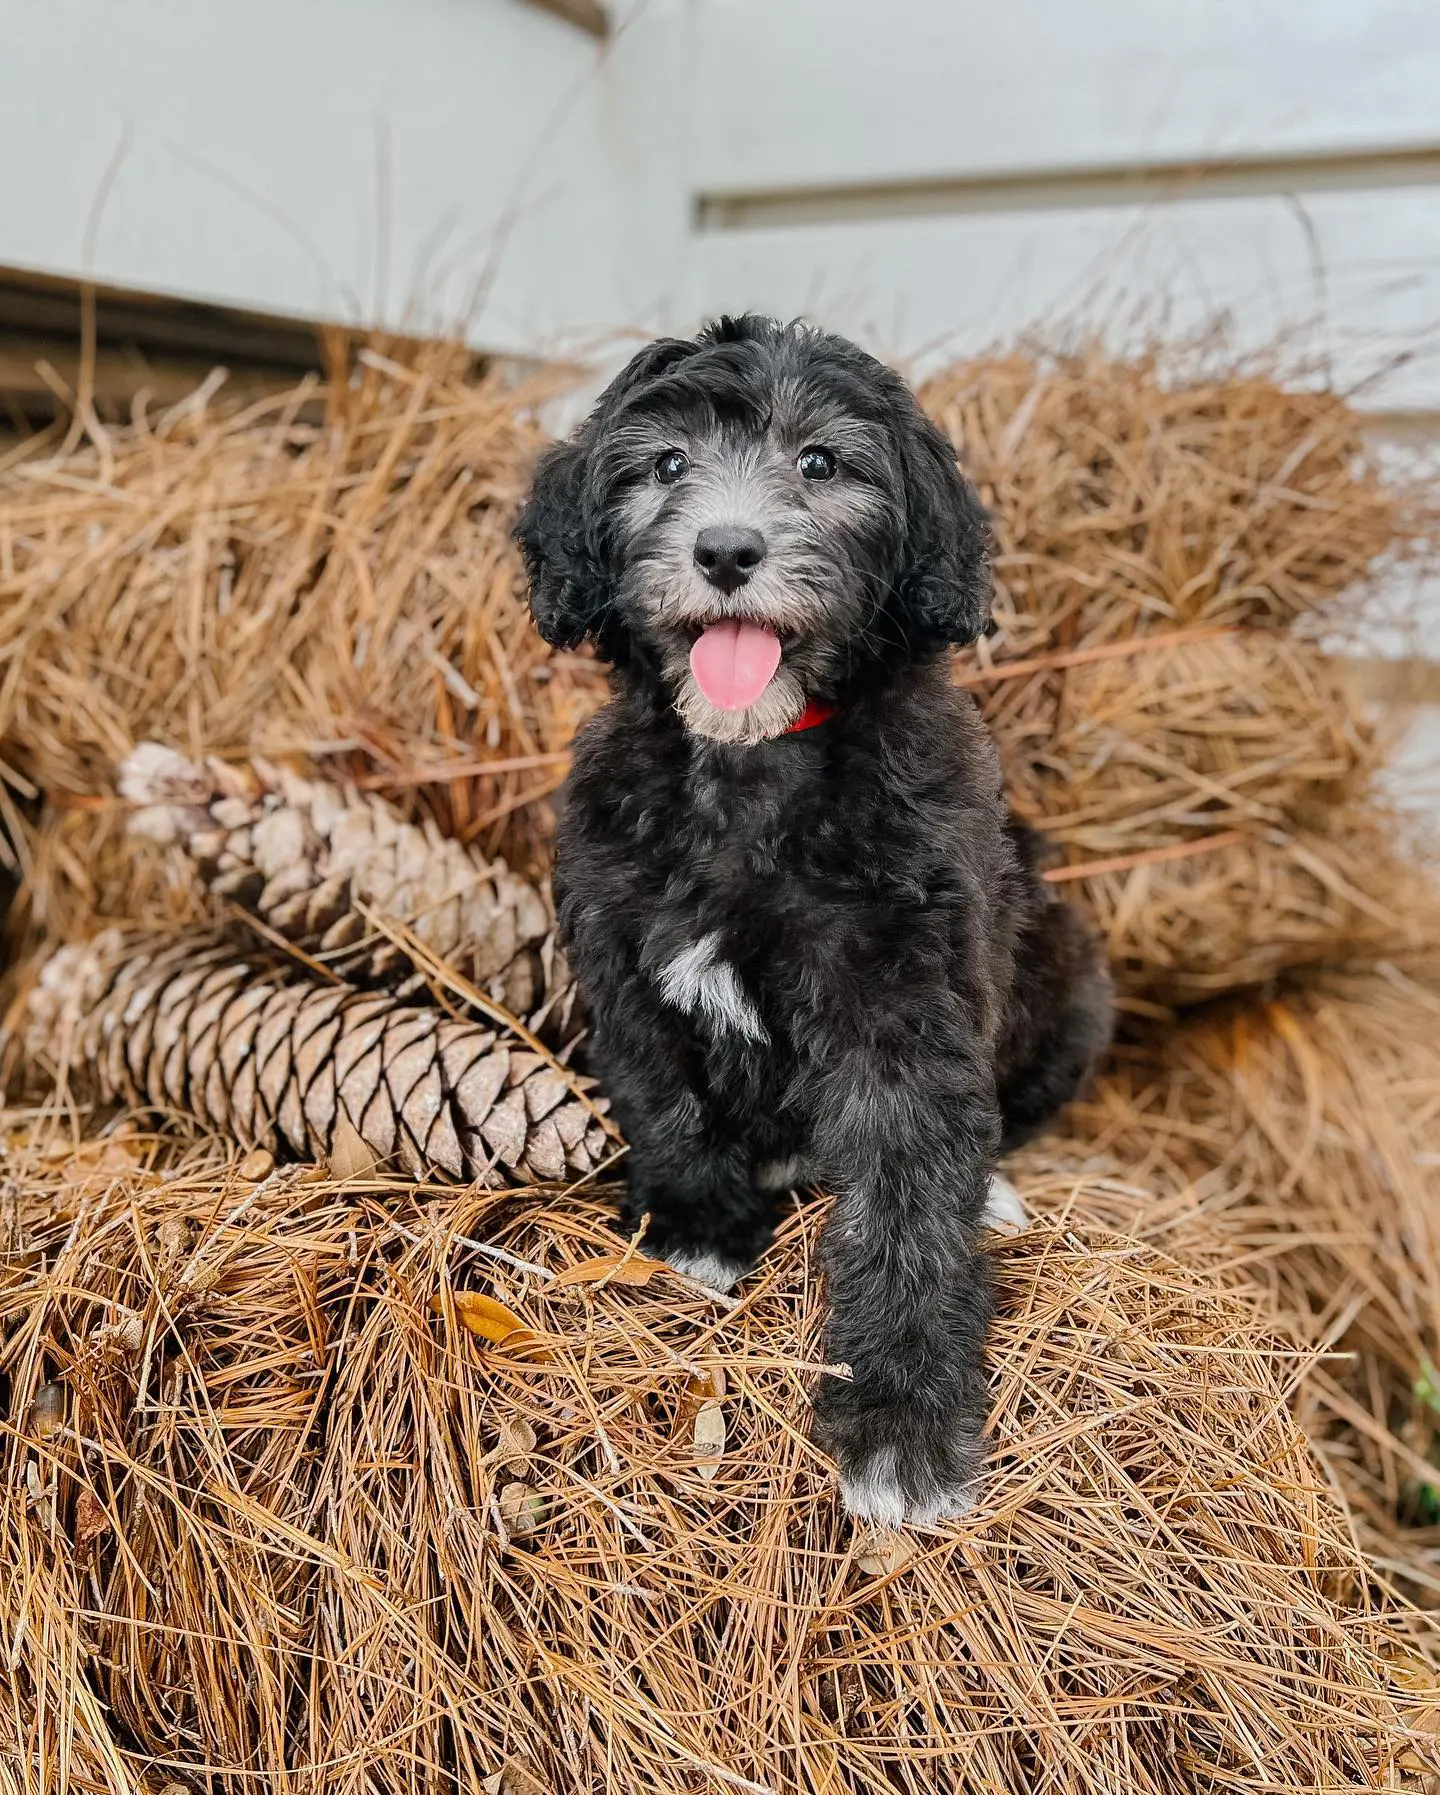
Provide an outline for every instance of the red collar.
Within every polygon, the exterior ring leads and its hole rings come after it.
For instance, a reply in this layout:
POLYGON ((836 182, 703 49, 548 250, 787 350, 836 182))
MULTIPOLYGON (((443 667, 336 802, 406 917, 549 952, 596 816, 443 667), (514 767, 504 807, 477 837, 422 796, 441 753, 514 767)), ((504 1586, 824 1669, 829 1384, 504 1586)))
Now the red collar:
POLYGON ((822 700, 810 699, 801 714, 782 734, 786 735, 809 730, 832 719, 837 713, 839 708, 836 704, 822 700))

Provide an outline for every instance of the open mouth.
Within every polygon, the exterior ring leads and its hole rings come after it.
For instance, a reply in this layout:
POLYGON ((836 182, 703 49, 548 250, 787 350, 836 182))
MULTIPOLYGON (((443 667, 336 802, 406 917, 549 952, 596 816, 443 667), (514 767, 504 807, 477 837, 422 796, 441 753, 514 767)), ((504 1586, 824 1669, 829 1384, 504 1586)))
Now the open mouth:
POLYGON ((755 703, 769 686, 779 666, 782 652, 780 637, 774 629, 762 623, 738 619, 727 619, 705 625, 692 645, 689 658, 692 675, 703 696, 721 711, 742 711, 755 703))

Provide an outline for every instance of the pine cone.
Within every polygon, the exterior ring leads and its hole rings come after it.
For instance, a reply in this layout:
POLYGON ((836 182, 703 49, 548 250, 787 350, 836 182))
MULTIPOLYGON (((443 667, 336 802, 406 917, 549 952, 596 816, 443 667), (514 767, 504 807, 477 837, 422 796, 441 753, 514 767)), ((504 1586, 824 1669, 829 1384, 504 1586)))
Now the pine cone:
POLYGON ((560 1041, 571 1027, 575 1005, 574 985, 556 943, 550 898, 497 860, 490 862, 433 827, 407 824, 386 800, 343 785, 309 779, 259 760, 240 768, 213 759, 200 766, 156 742, 139 745, 120 768, 120 794, 140 805, 131 831, 183 846, 208 889, 237 903, 351 983, 384 986, 408 996, 424 986, 403 949, 371 927, 356 904, 409 928, 432 953, 538 1033, 560 1041))
POLYGON ((609 1135, 578 1093, 585 1085, 496 1032, 372 992, 296 979, 277 966, 237 956, 231 945, 211 934, 135 935, 112 929, 86 944, 61 948, 49 958, 29 999, 27 1049, 57 1069, 88 1069, 101 1099, 192 1118, 204 1128, 299 1159, 329 1158, 350 1129, 379 1163, 394 1163, 411 1175, 496 1184, 566 1179, 592 1171, 609 1149, 609 1135))

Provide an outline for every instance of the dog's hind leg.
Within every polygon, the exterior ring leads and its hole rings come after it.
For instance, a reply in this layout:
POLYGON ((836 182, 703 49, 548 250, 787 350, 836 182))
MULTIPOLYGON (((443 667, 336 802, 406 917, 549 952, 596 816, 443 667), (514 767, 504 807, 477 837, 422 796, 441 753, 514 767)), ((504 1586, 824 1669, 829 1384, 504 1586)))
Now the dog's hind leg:
POLYGON ((1002 1128, 1001 1155, 1016 1149, 1040 1132, 1082 1088, 1111 1039, 1113 1019, 1113 986, 1096 938, 1077 912, 1063 902, 1049 902, 1039 909, 1022 935, 1017 954, 1016 977, 997 1065, 1002 1128))

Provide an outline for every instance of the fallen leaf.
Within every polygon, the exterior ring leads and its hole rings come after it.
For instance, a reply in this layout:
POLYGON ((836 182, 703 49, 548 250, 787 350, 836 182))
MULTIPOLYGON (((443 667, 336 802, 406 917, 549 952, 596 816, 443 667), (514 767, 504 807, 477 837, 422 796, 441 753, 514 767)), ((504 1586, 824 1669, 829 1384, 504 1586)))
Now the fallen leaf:
POLYGON ((533 1533, 542 1525, 545 1517, 545 1504, 543 1498, 525 1482, 512 1481, 502 1487, 498 1501, 501 1517, 507 1531, 512 1537, 524 1537, 533 1533))
POLYGON ((524 1322, 508 1308, 497 1300, 479 1292, 464 1290, 451 1292, 455 1311, 468 1331, 497 1345, 514 1334, 528 1331, 524 1322))
POLYGON ((142 1163, 142 1154, 138 1144, 118 1135, 111 1135, 104 1139, 96 1156, 97 1169, 108 1172, 123 1172, 135 1169, 142 1163))
POLYGON ((638 1254, 612 1253, 584 1261, 559 1273, 550 1287, 555 1290, 602 1282, 638 1286, 645 1286, 658 1271, 665 1269, 664 1263, 638 1254))
POLYGON ((371 1175, 379 1163, 377 1154, 366 1144, 342 1108, 337 1116, 328 1157, 331 1175, 339 1182, 371 1175))
POLYGON ((97 1539, 110 1529, 110 1521, 104 1508, 88 1488, 82 1488, 77 1496, 74 1517, 73 1538, 74 1556, 77 1561, 84 1559, 97 1539))
POLYGON ((506 1764, 500 1772, 490 1778, 485 1779, 483 1786, 488 1795, 549 1795, 544 1786, 528 1769, 512 1761, 506 1764))
POLYGON ((723 1367, 718 1364, 687 1378, 680 1400, 679 1419, 682 1426, 690 1426, 706 1402, 723 1398, 727 1392, 727 1380, 723 1367))
POLYGON ((916 1552, 916 1541, 912 1535, 877 1525, 866 1530, 857 1543, 856 1563, 861 1571, 870 1576, 890 1576, 902 1567, 916 1552))
POLYGON ((718 1474, 727 1437, 726 1425, 720 1401, 712 1398, 702 1403, 695 1417, 692 1433, 697 1470, 702 1477, 712 1481, 718 1474))
POLYGON ((136 1171, 143 1165, 143 1157, 138 1144, 112 1134, 88 1142, 74 1143, 67 1138, 53 1138, 33 1143, 40 1158, 48 1163, 67 1163, 75 1174, 86 1174, 104 1179, 136 1171))
POLYGON ((1426 1659, 1418 1653, 1401 1650, 1388 1658, 1387 1665, 1391 1678, 1408 1692, 1427 1693, 1440 1689, 1440 1672, 1426 1659))
POLYGON ((136 1169, 141 1164, 141 1155, 136 1144, 112 1134, 76 1145, 65 1138, 54 1138, 46 1141, 37 1148, 41 1158, 52 1163, 63 1161, 73 1164, 77 1170, 122 1173, 136 1169))
MULTIPOLYGON (((454 1289, 452 1296, 455 1311, 463 1326, 472 1334, 498 1345, 515 1335, 527 1335, 532 1332, 523 1321, 499 1301, 476 1291, 454 1289)), ((438 1313, 444 1310, 439 1296, 432 1300, 432 1309, 438 1313)))
POLYGON ((55 1481, 53 1477, 48 1484, 41 1475, 40 1470, 34 1459, 28 1459, 25 1468, 25 1480, 28 1500, 47 1531, 54 1530, 56 1523, 54 1496, 55 1490, 55 1481))

